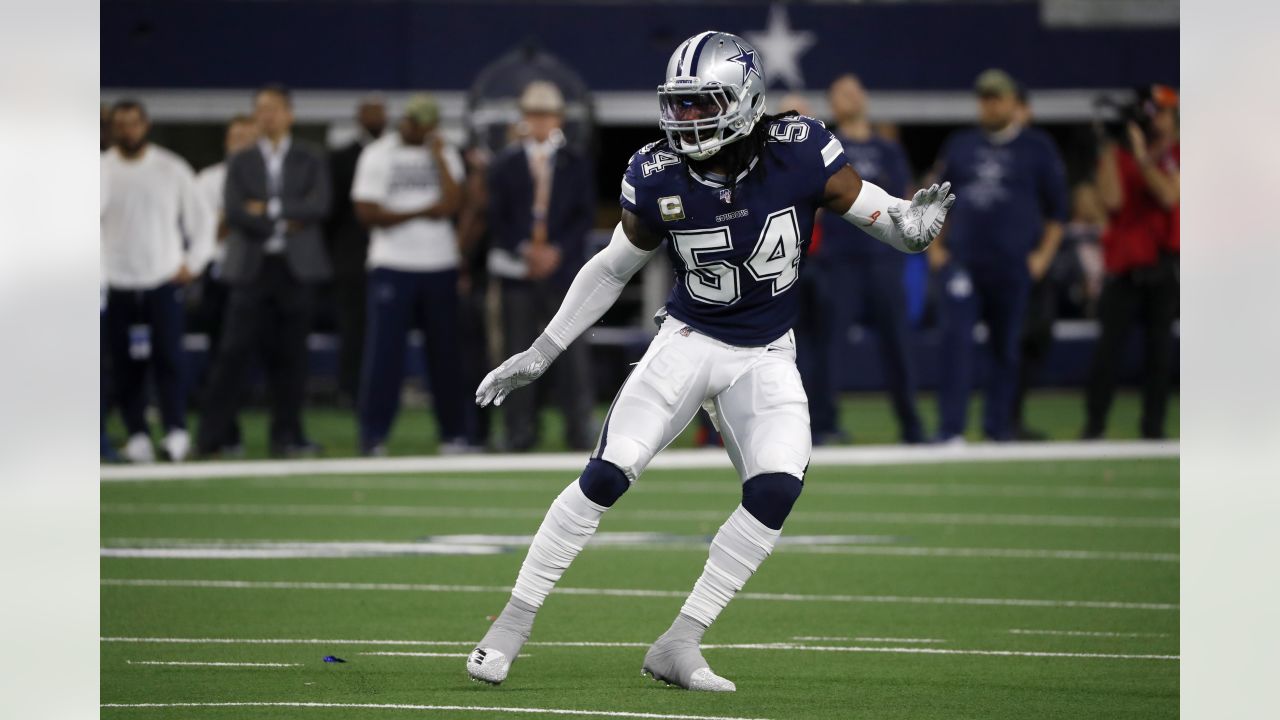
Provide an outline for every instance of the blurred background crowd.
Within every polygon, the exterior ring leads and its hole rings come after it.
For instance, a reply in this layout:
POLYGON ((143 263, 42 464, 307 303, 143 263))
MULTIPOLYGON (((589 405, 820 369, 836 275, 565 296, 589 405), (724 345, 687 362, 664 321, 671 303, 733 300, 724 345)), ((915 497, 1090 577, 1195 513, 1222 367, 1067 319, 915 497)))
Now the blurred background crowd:
MULTIPOLYGON (((959 199, 940 241, 919 257, 898 254, 838 218, 819 219, 802 271, 803 317, 795 332, 816 443, 1013 441, 1114 434, 1157 439, 1177 430, 1168 408, 1177 380, 1179 158, 1176 1, 1171 28, 1148 1, 1143 19, 1115 12, 1127 2, 843 3, 774 5, 710 2, 685 5, 677 20, 639 4, 387 2, 108 2, 103 5, 102 191, 102 457, 133 462, 225 457, 590 449, 610 398, 655 331, 649 319, 671 288, 671 266, 662 258, 636 277, 617 306, 558 360, 550 376, 495 409, 476 409, 472 391, 493 365, 530 344, 553 314, 578 267, 605 243, 618 217, 618 181, 632 151, 657 138, 655 94, 670 49, 704 25, 742 34, 760 48, 771 83, 769 111, 796 110, 825 121, 860 174, 903 198, 931 182, 950 180, 959 199), (935 47, 908 57, 860 27, 915 22, 935 47), (1115 429, 1107 422, 1120 385, 1134 385, 1134 428, 1115 429)), ((687 442, 718 443, 710 423, 699 420, 687 442)))

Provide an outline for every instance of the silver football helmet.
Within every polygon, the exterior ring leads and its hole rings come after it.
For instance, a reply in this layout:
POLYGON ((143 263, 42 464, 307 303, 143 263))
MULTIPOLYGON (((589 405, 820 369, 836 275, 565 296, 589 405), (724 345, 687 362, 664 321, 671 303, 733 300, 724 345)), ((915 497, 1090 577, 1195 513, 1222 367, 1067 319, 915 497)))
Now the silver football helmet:
POLYGON ((671 56, 666 73, 666 81, 658 87, 660 111, 659 125, 666 132, 670 146, 675 150, 697 160, 706 159, 728 144, 747 136, 764 113, 766 80, 761 56, 754 47, 738 36, 718 31, 705 31, 684 41, 671 56))

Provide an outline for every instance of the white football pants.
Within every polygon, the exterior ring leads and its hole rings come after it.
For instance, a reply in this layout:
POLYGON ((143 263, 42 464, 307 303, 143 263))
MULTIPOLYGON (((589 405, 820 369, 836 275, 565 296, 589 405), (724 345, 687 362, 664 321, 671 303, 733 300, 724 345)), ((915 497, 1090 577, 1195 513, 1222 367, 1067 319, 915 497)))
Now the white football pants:
POLYGON ((797 368, 794 335, 791 331, 764 347, 740 347, 728 345, 698 332, 678 319, 668 316, 645 354, 622 385, 610 409, 593 457, 604 459, 621 469, 633 483, 639 477, 653 457, 683 431, 701 407, 706 407, 724 439, 727 452, 743 481, 765 473, 787 473, 801 479, 810 458, 811 440, 807 400, 797 368))

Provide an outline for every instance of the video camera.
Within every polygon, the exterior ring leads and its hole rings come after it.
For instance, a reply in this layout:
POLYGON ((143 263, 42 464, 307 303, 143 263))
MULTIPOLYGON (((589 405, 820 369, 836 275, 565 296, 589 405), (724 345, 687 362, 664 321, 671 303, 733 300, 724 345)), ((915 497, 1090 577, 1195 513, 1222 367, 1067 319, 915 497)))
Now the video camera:
POLYGON ((1177 103, 1177 92, 1171 88, 1163 85, 1153 85, 1134 89, 1132 93, 1120 98, 1110 95, 1098 95, 1093 102, 1095 132, 1100 141, 1111 141, 1127 147, 1129 143, 1127 125, 1131 122, 1136 123, 1146 137, 1151 137, 1153 119, 1161 107, 1177 103))

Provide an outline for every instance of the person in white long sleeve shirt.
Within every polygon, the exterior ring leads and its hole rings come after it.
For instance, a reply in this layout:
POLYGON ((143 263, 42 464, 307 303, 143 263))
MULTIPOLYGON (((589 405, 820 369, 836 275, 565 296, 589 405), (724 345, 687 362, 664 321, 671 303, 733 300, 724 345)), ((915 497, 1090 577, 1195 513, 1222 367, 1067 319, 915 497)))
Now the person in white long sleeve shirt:
MULTIPOLYGON (((214 216, 217 224, 216 241, 211 255, 210 271, 214 271, 217 266, 225 255, 225 248, 222 241, 229 232, 225 222, 225 216, 223 207, 226 176, 226 161, 224 160, 204 168, 195 176, 198 189, 214 216)), ((253 119, 246 115, 238 115, 229 120, 224 141, 225 157, 229 157, 254 145, 258 139, 258 128, 253 119)))
POLYGON ((214 242, 215 216, 197 190, 194 173, 187 162, 169 150, 148 142, 149 121, 141 103, 123 100, 112 108, 113 147, 102 155, 100 192, 102 260, 107 288, 106 335, 118 400, 129 436, 123 455, 133 462, 148 462, 156 458, 145 415, 147 396, 144 382, 148 365, 152 367, 165 435, 162 445, 167 456, 174 461, 185 459, 191 446, 185 419, 186 407, 182 342, 184 330, 182 288, 201 272, 211 257, 214 242))
MULTIPOLYGON (((230 233, 224 208, 224 198, 227 170, 226 159, 200 170, 195 177, 198 189, 215 216, 217 225, 216 240, 211 260, 199 280, 199 300, 195 319, 208 334, 208 358, 215 358, 221 346, 225 316, 229 302, 230 286, 223 277, 222 266, 226 253, 226 238, 230 233)), ((238 152, 254 146, 259 136, 259 130, 253 118, 247 115, 236 115, 228 123, 224 140, 225 158, 229 158, 238 152)), ((220 443, 231 455, 243 449, 239 422, 232 421, 220 443)), ((206 379, 195 379, 196 387, 202 387, 206 382, 212 367, 206 369, 206 379)))

